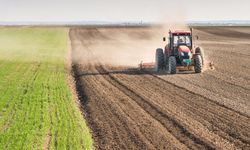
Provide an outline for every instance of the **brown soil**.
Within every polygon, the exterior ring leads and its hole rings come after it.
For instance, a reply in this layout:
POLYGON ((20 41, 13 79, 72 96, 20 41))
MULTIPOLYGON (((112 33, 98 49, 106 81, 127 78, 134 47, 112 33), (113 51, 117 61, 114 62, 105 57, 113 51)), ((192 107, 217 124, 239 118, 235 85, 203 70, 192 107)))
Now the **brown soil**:
MULTIPOLYGON (((96 51, 103 47, 104 54, 112 55, 108 49, 116 46, 118 51, 127 52, 124 45, 128 44, 141 46, 146 49, 150 44, 156 41, 154 33, 158 33, 160 30, 149 28, 72 28, 69 33, 72 47, 72 52, 73 68, 75 75, 79 97, 83 105, 88 123, 93 132, 93 135, 97 149, 250 149, 250 66, 250 36, 249 34, 250 28, 203 28, 196 29, 195 34, 199 35, 199 41, 196 42, 204 48, 207 62, 213 61, 215 70, 207 69, 201 74, 195 74, 191 72, 180 72, 176 75, 160 74, 156 74, 151 71, 141 71, 130 67, 113 65, 104 61, 96 57, 96 51), (126 40, 122 39, 126 36, 126 40)), ((152 49, 152 55, 154 55, 154 49, 152 49)))

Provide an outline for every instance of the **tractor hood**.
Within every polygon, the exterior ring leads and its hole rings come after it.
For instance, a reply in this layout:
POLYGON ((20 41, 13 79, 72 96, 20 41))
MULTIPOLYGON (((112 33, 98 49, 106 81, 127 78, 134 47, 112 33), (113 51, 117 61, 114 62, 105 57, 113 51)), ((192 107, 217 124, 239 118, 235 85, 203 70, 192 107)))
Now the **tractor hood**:
POLYGON ((178 50, 179 52, 188 53, 190 52, 190 50, 187 46, 181 45, 183 46, 179 46, 178 50))

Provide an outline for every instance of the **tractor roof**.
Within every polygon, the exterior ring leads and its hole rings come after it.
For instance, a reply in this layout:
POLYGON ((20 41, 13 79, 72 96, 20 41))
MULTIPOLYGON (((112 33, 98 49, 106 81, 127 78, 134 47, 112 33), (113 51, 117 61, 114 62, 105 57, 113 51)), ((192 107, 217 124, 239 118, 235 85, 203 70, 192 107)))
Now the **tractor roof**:
POLYGON ((191 34, 191 31, 177 30, 173 31, 170 32, 174 35, 178 35, 181 34, 179 35, 186 34, 191 34))

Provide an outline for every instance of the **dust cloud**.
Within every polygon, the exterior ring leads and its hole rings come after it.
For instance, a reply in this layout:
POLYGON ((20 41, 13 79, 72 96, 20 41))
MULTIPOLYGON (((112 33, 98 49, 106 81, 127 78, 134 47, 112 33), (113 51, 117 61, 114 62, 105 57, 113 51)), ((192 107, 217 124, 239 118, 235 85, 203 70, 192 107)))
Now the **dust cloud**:
MULTIPOLYGON (((75 54, 73 57, 73 61, 85 63, 100 63, 109 65, 128 66, 137 66, 141 61, 146 62, 154 62, 155 58, 155 48, 163 48, 167 44, 162 39, 163 37, 167 37, 169 29, 173 29, 170 25, 166 27, 166 24, 162 24, 154 27, 138 27, 134 28, 130 27, 126 28, 121 28, 117 27, 111 28, 100 28, 82 29, 75 33, 71 32, 71 38, 79 38, 75 41, 74 45, 79 45, 76 47, 74 47, 75 54)), ((180 29, 186 29, 186 26, 179 24, 173 27, 180 29)))
POLYGON ((179 29, 184 30, 190 30, 185 23, 185 16, 182 14, 176 13, 172 15, 161 15, 159 21, 156 21, 154 25, 150 27, 127 27, 93 28, 95 27, 90 28, 75 30, 71 30, 70 33, 71 38, 77 38, 74 40, 70 40, 75 42, 74 52, 73 61, 85 63, 100 63, 108 65, 129 66, 137 66, 141 61, 146 62, 155 62, 155 50, 158 48, 164 48, 167 43, 162 41, 163 37, 167 37, 170 29, 173 30, 179 29))

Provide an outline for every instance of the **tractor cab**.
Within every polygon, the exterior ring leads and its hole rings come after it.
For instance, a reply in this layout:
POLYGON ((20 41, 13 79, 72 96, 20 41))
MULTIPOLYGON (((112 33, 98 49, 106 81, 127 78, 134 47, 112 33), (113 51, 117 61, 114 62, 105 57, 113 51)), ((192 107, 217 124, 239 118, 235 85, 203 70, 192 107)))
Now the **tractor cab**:
POLYGON ((177 31, 171 32, 170 30, 169 35, 169 49, 175 50, 174 51, 175 54, 177 52, 179 47, 182 46, 187 46, 191 51, 192 47, 192 35, 190 31, 177 31))
POLYGON ((176 35, 174 36, 173 37, 173 46, 176 47, 181 46, 179 45, 184 45, 190 47, 192 46, 190 36, 188 35, 176 35))

